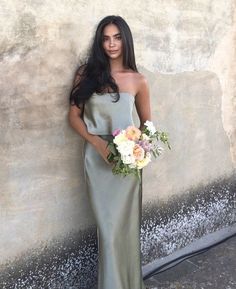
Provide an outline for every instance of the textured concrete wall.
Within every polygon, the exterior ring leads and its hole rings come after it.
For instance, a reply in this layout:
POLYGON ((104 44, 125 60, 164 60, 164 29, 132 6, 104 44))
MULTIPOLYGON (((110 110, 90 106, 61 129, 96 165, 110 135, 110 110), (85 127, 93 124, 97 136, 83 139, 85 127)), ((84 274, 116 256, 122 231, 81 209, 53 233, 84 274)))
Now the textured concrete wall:
POLYGON ((171 196, 180 196, 186 191, 232 175, 236 167, 236 116, 235 85, 236 69, 235 65, 236 31, 235 0, 206 0, 136 1, 134 8, 128 0, 122 1, 122 9, 117 1, 59 1, 30 1, 0 0, 0 62, 0 95, 0 146, 1 161, 0 180, 1 193, 0 198, 0 223, 1 227, 0 248, 1 264, 19 257, 29 249, 42 248, 54 240, 64 239, 67 235, 84 229, 94 223, 84 185, 81 158, 81 147, 82 141, 69 126, 67 121, 68 103, 68 95, 79 57, 85 53, 96 24, 103 17, 110 14, 119 14, 128 21, 134 37, 137 63, 140 69, 148 78, 151 90, 153 119, 159 127, 169 132, 173 149, 151 164, 144 172, 144 189, 143 200, 144 204, 153 203, 163 200, 168 201, 171 196))

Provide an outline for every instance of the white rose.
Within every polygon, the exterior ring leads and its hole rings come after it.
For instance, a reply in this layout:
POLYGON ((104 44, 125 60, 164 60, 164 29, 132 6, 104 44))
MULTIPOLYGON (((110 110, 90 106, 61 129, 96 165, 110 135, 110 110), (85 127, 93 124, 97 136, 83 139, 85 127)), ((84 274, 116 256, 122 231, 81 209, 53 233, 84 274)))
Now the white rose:
POLYGON ((133 155, 131 154, 123 154, 125 155, 121 155, 121 158, 124 164, 134 164, 135 163, 135 159, 133 155))
POLYGON ((147 120, 144 124, 146 127, 147 125, 147 129, 151 132, 149 133, 154 134, 156 131, 156 129, 153 123, 152 122, 147 120))
POLYGON ((127 140, 128 140, 125 134, 125 132, 123 129, 121 133, 120 133, 116 136, 115 136, 113 141, 117 146, 123 142, 127 140))
POLYGON ((132 154, 135 143, 136 142, 129 140, 125 140, 127 141, 120 142, 117 147, 118 151, 122 154, 132 154))
POLYGON ((142 140, 148 140, 146 141, 150 140, 150 138, 147 134, 143 133, 142 134, 142 140))

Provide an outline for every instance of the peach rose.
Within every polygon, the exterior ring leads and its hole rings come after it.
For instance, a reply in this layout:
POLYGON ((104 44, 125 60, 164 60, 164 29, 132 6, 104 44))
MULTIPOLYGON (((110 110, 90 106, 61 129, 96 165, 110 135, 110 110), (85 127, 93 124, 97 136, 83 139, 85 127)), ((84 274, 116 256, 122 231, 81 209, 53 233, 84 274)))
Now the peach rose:
POLYGON ((145 152, 144 150, 140 145, 136 144, 134 147, 133 152, 133 154, 136 160, 143 160, 145 152))
POLYGON ((141 131, 137 128, 134 126, 130 126, 125 130, 126 132, 126 137, 130 140, 131 140, 135 141, 139 139, 141 135, 141 131))

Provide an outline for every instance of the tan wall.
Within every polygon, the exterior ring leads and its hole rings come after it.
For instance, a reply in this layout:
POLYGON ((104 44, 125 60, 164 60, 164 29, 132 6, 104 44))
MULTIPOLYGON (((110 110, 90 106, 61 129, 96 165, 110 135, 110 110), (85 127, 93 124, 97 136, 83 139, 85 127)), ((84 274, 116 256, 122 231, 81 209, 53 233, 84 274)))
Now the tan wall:
POLYGON ((0 0, 0 51, 1 67, 0 89, 1 159, 0 184, 1 227, 0 248, 1 263, 18 256, 27 249, 36 247, 53 239, 62 237, 70 232, 85 228, 94 222, 84 185, 81 158, 81 139, 69 126, 67 121, 68 103, 68 95, 79 56, 84 54, 94 31, 95 26, 102 17, 111 14, 122 15, 130 25, 134 37, 137 63, 140 69, 148 78, 151 90, 153 119, 159 127, 169 132, 173 149, 151 164, 144 172, 144 202, 167 199, 172 195, 180 194, 187 189, 231 174, 236 166, 236 124, 235 80, 236 72, 235 62, 236 36, 235 0, 159 1, 136 1, 132 7, 129 0, 122 1, 122 5, 117 1, 30 1, 0 0))

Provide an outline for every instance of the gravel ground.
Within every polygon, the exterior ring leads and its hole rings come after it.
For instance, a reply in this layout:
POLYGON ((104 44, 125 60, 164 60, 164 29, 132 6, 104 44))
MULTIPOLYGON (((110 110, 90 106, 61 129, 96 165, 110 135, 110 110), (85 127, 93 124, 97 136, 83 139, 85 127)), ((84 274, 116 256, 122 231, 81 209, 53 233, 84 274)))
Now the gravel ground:
POLYGON ((145 281, 147 288, 154 289, 236 289, 236 237, 233 237, 218 245, 199 255, 190 258, 170 269, 155 275, 145 281))

